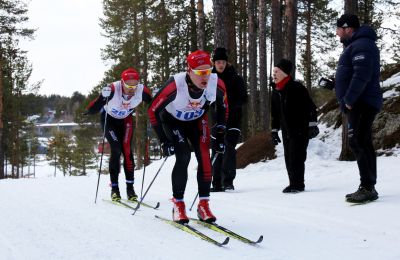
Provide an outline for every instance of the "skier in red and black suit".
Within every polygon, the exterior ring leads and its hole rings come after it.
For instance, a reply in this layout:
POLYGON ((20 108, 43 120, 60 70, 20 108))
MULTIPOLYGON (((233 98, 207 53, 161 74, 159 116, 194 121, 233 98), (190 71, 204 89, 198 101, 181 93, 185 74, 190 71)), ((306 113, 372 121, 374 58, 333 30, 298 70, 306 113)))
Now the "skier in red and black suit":
POLYGON ((118 177, 120 170, 120 158, 122 152, 124 159, 124 170, 126 179, 127 195, 128 200, 134 201, 138 199, 133 187, 134 181, 134 161, 131 146, 131 140, 133 136, 133 115, 134 109, 143 101, 150 103, 152 98, 150 90, 142 84, 139 84, 139 74, 134 68, 129 68, 121 73, 121 80, 112 83, 103 88, 101 95, 96 99, 91 102, 87 108, 87 114, 94 114, 101 111, 101 124, 103 130, 105 125, 105 136, 111 148, 111 154, 109 162, 109 169, 112 189, 111 194, 111 199, 118 202, 121 198, 118 183, 118 177))
POLYGON ((185 211, 184 196, 188 175, 188 167, 191 155, 190 145, 195 153, 198 163, 197 178, 200 201, 197 210, 200 219, 209 222, 213 222, 217 219, 212 213, 208 205, 212 175, 209 147, 210 143, 210 131, 206 114, 211 105, 215 110, 216 125, 214 127, 219 131, 218 140, 223 151, 225 125, 228 113, 228 106, 224 83, 212 71, 210 55, 202 50, 197 50, 187 56, 187 72, 179 73, 170 78, 154 98, 148 110, 150 121, 161 143, 165 157, 175 154, 176 160, 172 173, 173 205, 173 220, 180 223, 185 223, 189 221, 185 211))

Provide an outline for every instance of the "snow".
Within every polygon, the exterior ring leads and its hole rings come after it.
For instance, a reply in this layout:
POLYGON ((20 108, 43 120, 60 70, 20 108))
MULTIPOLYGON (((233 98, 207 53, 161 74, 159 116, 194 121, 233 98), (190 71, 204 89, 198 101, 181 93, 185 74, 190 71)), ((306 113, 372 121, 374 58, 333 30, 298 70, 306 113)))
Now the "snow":
MULTIPOLYGON (((397 73, 393 75, 389 78, 382 82, 381 86, 384 87, 396 86, 400 85, 400 72, 397 73)), ((394 97, 399 95, 399 92, 394 88, 391 89, 383 93, 383 97, 386 98, 394 97)))
MULTIPOLYGON (((376 187, 381 196, 378 201, 364 205, 352 206, 344 201, 345 194, 356 190, 359 178, 356 162, 342 162, 337 160, 340 150, 340 130, 333 131, 322 126, 320 138, 311 140, 308 151, 308 159, 306 165, 306 192, 295 194, 284 194, 280 192, 288 183, 283 157, 282 145, 277 146, 277 159, 251 165, 237 172, 234 191, 222 193, 212 193, 210 205, 220 224, 252 239, 257 239, 259 235, 264 234, 264 240, 259 246, 252 246, 233 239, 222 249, 177 229, 154 218, 155 214, 171 218, 171 171, 175 159, 169 157, 145 199, 150 204, 159 201, 161 205, 159 211, 143 207, 132 217, 132 210, 103 202, 110 197, 109 179, 107 175, 101 175, 98 200, 94 205, 97 176, 95 170, 88 177, 64 177, 59 171, 54 178, 54 168, 43 161, 37 166, 35 179, 8 179, 0 181, 0 259, 214 259, 374 259, 400 259, 400 221, 400 199, 398 170, 400 152, 396 149, 391 157, 378 157, 378 183, 376 187)), ((189 177, 186 193, 186 204, 189 209, 196 192, 196 163, 193 155, 189 168, 189 177)), ((145 189, 163 161, 159 159, 146 168, 145 189)), ((198 229, 222 242, 224 236, 196 225, 198 229)), ((140 193, 142 170, 137 170, 135 190, 140 193)), ((123 173, 120 177, 122 196, 126 194, 123 173)), ((188 211, 189 215, 195 217, 195 211, 188 211)))

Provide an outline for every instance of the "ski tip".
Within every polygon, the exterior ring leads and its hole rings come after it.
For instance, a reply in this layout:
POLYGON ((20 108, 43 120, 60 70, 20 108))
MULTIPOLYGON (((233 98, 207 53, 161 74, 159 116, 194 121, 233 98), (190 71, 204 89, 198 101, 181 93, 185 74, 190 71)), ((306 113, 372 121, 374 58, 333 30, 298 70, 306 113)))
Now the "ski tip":
POLYGON ((158 209, 160 205, 160 202, 157 202, 156 207, 155 205, 154 209, 158 209))
POLYGON ((257 244, 262 242, 263 240, 263 236, 262 234, 256 242, 257 244))
POLYGON ((226 238, 221 244, 221 246, 225 245, 229 243, 230 239, 231 238, 227 237, 226 238))

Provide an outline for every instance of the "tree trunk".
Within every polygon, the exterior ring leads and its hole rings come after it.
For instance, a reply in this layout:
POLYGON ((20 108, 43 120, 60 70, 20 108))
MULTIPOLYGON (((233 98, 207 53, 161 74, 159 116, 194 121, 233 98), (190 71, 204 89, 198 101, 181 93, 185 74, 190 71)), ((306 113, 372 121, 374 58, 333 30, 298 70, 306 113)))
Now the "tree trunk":
POLYGON ((0 179, 4 179, 5 178, 4 159, 4 153, 3 134, 3 84, 2 57, 2 49, 0 45, 0 179))
POLYGON ((249 87, 250 91, 249 100, 249 105, 251 113, 249 114, 250 118, 250 134, 253 135, 256 133, 258 126, 256 121, 257 101, 257 50, 256 27, 256 16, 255 12, 257 0, 248 0, 248 39, 249 61, 249 87))
POLYGON ((245 82, 247 82, 247 43, 246 45, 247 39, 247 28, 247 15, 246 0, 240 0, 240 6, 239 11, 240 15, 239 28, 239 59, 238 70, 242 76, 245 82))
MULTIPOLYGON (((339 158, 340 161, 350 161, 355 159, 349 145, 348 130, 348 120, 346 114, 342 113, 342 149, 339 158)), ((345 13, 356 14, 358 14, 358 5, 357 0, 345 0, 345 4, 344 9, 345 7, 345 13)))
POLYGON ((227 11, 227 15, 225 21, 225 25, 227 36, 227 48, 229 51, 229 62, 235 66, 236 66, 237 62, 237 52, 236 47, 237 49, 236 36, 236 31, 235 16, 236 18, 235 11, 235 1, 227 1, 229 2, 227 11))
POLYGON ((226 28, 226 24, 225 22, 228 12, 229 4, 229 0, 213 0, 214 20, 214 48, 221 47, 223 47, 228 49, 228 40, 227 38, 228 36, 226 28))
POLYGON ((272 20, 271 24, 272 30, 271 36, 273 39, 273 52, 274 52, 273 56, 274 64, 277 64, 279 61, 283 56, 283 48, 282 25, 282 9, 281 0, 272 0, 271 2, 272 20))
POLYGON ((268 105, 268 87, 267 64, 266 29, 266 0, 258 0, 259 20, 259 66, 260 88, 260 121, 259 119, 261 130, 267 130, 269 123, 269 119, 268 114, 269 116, 268 105))
POLYGON ((198 0, 197 3, 198 23, 197 36, 198 48, 202 50, 205 50, 206 45, 205 26, 205 22, 204 5, 203 0, 198 0))
MULTIPOLYGON (((163 66, 163 70, 162 75, 161 82, 163 82, 167 81, 170 76, 171 73, 169 63, 170 58, 168 57, 170 56, 169 52, 169 48, 168 33, 169 29, 168 28, 168 24, 163 24, 159 26, 163 27, 162 28, 162 57, 161 61, 163 66)), ((161 4, 160 12, 160 16, 165 20, 169 19, 167 17, 167 12, 164 0, 162 0, 160 4, 161 4)))
POLYGON ((285 25, 285 45, 284 54, 285 58, 290 60, 293 64, 292 75, 294 79, 295 77, 296 59, 296 47, 297 25, 297 15, 298 17, 297 8, 297 0, 286 0, 285 17, 286 24, 285 25))
POLYGON ((307 1, 306 22, 306 39, 305 60, 305 65, 304 63, 305 69, 305 80, 306 86, 309 92, 310 94, 312 90, 312 88, 311 90, 312 80, 312 74, 311 76, 312 70, 312 58, 311 41, 312 17, 311 0, 307 1))
POLYGON ((358 0, 344 0, 344 12, 347 14, 358 14, 358 0))
POLYGON ((196 50, 197 50, 197 34, 196 15, 196 7, 195 0, 190 0, 190 51, 192 52, 196 50))

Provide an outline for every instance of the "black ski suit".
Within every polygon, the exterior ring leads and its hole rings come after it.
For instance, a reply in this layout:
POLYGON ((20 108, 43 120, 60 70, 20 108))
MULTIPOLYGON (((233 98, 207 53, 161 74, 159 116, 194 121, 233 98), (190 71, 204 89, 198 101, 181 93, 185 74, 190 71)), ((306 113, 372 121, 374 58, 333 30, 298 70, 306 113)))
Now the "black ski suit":
POLYGON ((307 150, 309 139, 309 130, 310 122, 317 122, 317 118, 316 107, 309 95, 307 89, 300 83, 290 78, 281 90, 274 89, 272 94, 271 109, 271 126, 273 130, 282 130, 282 134, 284 150, 285 162, 289 178, 290 186, 294 188, 304 189, 304 179, 305 163, 307 155, 307 150))
MULTIPOLYGON (((225 145, 225 151, 223 154, 219 154, 214 163, 213 168, 213 187, 221 187, 229 185, 233 185, 233 181, 236 176, 236 150, 235 148, 239 140, 241 132, 241 123, 243 111, 243 106, 247 101, 247 94, 246 85, 243 79, 229 63, 227 65, 222 73, 218 73, 214 67, 213 72, 217 74, 220 79, 222 79, 225 84, 227 95, 228 97, 229 111, 224 141, 225 145)), ((216 147, 217 143, 215 138, 216 134, 213 127, 212 135, 213 133, 212 142, 212 159, 216 154, 216 147)))

